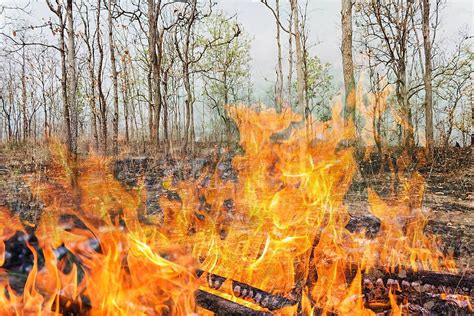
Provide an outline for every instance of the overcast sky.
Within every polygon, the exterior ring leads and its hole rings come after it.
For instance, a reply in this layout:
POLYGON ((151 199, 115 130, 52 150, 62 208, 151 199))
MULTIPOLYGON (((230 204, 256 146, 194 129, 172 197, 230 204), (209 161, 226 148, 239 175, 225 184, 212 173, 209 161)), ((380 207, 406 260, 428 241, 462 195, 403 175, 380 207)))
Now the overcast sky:
MULTIPOLYGON (((255 88, 259 96, 270 84, 266 80, 274 80, 276 59, 275 21, 271 12, 258 0, 217 0, 218 8, 231 15, 235 14, 245 30, 249 33, 253 40, 251 53, 252 61, 252 75, 255 88)), ((309 26, 312 44, 319 43, 312 48, 312 55, 316 54, 322 61, 332 63, 332 72, 336 80, 336 85, 340 87, 342 72, 340 45, 340 0, 310 0, 309 11, 309 26)), ((446 47, 452 46, 452 41, 461 28, 468 29, 470 35, 473 35, 474 23, 474 0, 448 0, 442 13, 440 30, 437 35, 446 47)), ((32 23, 38 23, 43 18, 50 15, 44 0, 30 0, 32 4, 32 23)), ((0 4, 19 5, 29 0, 0 0, 0 4)), ((287 42, 285 39, 283 49, 286 61, 287 42)), ((280 1, 284 4, 288 1, 280 1)))
MULTIPOLYGON (((230 14, 237 14, 239 20, 245 29, 253 38, 252 53, 252 63, 253 77, 257 88, 263 88, 265 77, 274 81, 276 58, 275 22, 271 12, 257 0, 217 0, 219 8, 230 14)), ((340 49, 340 0, 310 0, 309 13, 309 21, 312 43, 316 44, 311 52, 320 57, 322 61, 331 63, 332 71, 339 87, 342 76, 342 69, 340 49)), ((442 13, 441 20, 442 24, 438 36, 447 46, 451 45, 450 41, 458 33, 461 28, 468 28, 471 35, 474 27, 474 0, 448 0, 442 13)), ((285 48, 289 47, 285 42, 285 48)))

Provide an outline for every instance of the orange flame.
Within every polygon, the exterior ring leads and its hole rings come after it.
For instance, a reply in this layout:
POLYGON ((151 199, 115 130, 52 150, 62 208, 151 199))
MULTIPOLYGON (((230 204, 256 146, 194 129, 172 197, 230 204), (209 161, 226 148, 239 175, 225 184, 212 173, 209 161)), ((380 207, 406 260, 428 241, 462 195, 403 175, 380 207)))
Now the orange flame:
MULTIPOLYGON (((345 228, 350 218, 343 201, 356 169, 352 148, 345 145, 355 135, 353 126, 346 127, 340 115, 341 106, 335 106, 331 122, 301 124, 302 117, 286 107, 281 114, 268 109, 257 111, 241 105, 226 108, 239 127, 241 144, 244 154, 235 157, 232 164, 238 175, 238 180, 223 179, 219 171, 172 185, 172 181, 164 180, 163 186, 179 195, 179 199, 159 198, 162 215, 144 217, 144 193, 141 186, 136 190, 124 188, 109 172, 109 160, 91 156, 76 165, 68 158, 64 148, 56 144, 52 148, 53 165, 45 182, 39 177, 29 179, 30 184, 45 206, 36 234, 45 259, 44 268, 40 270, 36 261, 24 288, 23 297, 16 294, 0 274, 0 284, 5 290, 0 296, 0 312, 13 316, 20 310, 31 313, 57 314, 61 304, 76 304, 93 315, 156 315, 164 313, 182 315, 196 311, 194 293, 200 283, 194 273, 197 268, 292 299, 299 298, 304 312, 310 314, 317 311, 357 315, 374 315, 372 311, 365 308, 361 288, 362 273, 374 267, 392 270, 396 267, 439 270, 453 267, 452 262, 443 256, 433 238, 422 234, 426 220, 421 207, 424 180, 417 174, 405 179, 402 193, 383 200, 373 190, 369 190, 370 211, 381 220, 381 229, 377 238, 369 239, 360 233, 351 233, 345 228), (63 246, 80 261, 71 262, 66 258, 56 258, 53 249, 63 246), (72 225, 64 214, 80 219, 82 225, 72 225), (98 245, 91 245, 91 240, 97 240, 98 245)), ((7 210, 0 210, 0 260, 4 260, 4 241, 22 226, 18 223, 8 226, 7 210)), ((285 309, 281 314, 297 314, 297 305, 285 309)), ((231 289, 225 298, 236 300, 231 289)), ((390 299, 395 312, 394 298, 390 292, 390 299)), ((37 258, 37 251, 31 247, 32 254, 37 258)))

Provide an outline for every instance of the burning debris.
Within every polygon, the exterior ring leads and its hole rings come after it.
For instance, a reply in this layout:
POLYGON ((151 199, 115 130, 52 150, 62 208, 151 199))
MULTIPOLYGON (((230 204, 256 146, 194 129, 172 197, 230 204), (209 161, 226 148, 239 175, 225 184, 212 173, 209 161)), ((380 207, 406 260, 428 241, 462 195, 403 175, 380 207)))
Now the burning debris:
POLYGON ((14 210, 4 207, 0 211, 1 315, 15 315, 20 313, 78 315, 180 315, 213 312, 219 315, 294 315, 298 314, 350 315, 454 313, 461 315, 472 313, 474 275, 458 271, 452 258, 441 251, 438 239, 423 232, 427 222, 421 203, 424 192, 424 179, 416 173, 397 173, 400 191, 384 197, 369 189, 368 196, 371 215, 359 218, 349 216, 344 200, 357 167, 351 147, 339 145, 342 141, 352 138, 353 128, 345 128, 337 107, 330 122, 296 127, 286 138, 271 138, 302 118, 287 108, 281 114, 271 110, 257 111, 238 105, 227 110, 240 128, 241 144, 244 154, 235 156, 232 161, 213 164, 202 161, 186 172, 155 170, 145 173, 150 163, 148 159, 117 163, 111 169, 111 161, 91 157, 74 162, 60 146, 52 145, 53 162, 47 171, 24 178, 42 207, 39 219, 27 228, 14 214, 14 210), (139 176, 133 179, 123 174, 123 165, 136 164, 139 176), (318 135, 316 142, 311 135, 318 135))

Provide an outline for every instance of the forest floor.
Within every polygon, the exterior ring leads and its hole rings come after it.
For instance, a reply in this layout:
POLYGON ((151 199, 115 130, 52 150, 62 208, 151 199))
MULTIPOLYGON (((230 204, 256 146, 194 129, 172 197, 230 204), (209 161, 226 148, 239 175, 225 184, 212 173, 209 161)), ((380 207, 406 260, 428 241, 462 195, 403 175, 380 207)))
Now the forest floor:
MULTIPOLYGON (((474 266, 474 169, 470 149, 456 149, 443 154, 433 166, 422 170, 426 183, 426 189, 423 201, 428 220, 425 230, 440 236, 444 251, 453 253, 460 266, 471 270, 474 266)), ((7 207, 31 228, 40 218, 42 205, 31 192, 24 179, 26 175, 40 171, 49 165, 49 157, 47 151, 42 147, 29 146, 25 148, 0 148, 0 207, 7 207)), ((161 181, 155 181, 167 174, 178 174, 182 177, 203 169, 210 159, 203 158, 184 161, 173 161, 139 157, 118 160, 112 166, 115 177, 127 186, 135 186, 138 176, 145 176, 148 197, 147 205, 151 213, 160 191, 161 181)), ((378 220, 370 214, 367 199, 367 189, 369 185, 383 195, 392 180, 390 173, 364 175, 360 171, 354 178, 353 183, 346 197, 346 203, 354 219, 349 225, 355 227, 360 226, 370 230, 377 230, 378 220)), ((222 169, 222 176, 235 177, 231 169, 230 160, 223 160, 217 167, 222 169)))

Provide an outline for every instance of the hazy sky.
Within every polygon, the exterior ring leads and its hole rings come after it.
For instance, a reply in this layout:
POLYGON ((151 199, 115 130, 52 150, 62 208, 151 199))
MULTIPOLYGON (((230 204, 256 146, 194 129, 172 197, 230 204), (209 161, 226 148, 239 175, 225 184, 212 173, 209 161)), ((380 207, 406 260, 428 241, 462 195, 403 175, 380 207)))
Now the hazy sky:
MULTIPOLYGON (((256 88, 265 86, 265 78, 275 80, 275 68, 277 55, 276 46, 275 20, 271 12, 257 0, 217 0, 219 8, 230 14, 237 14, 239 20, 247 32, 253 37, 252 54, 252 62, 253 76, 256 88)), ((309 11, 309 27, 311 34, 311 40, 313 44, 320 43, 313 48, 312 53, 318 55, 324 62, 332 63, 332 71, 339 87, 342 76, 342 69, 340 49, 340 0, 310 0, 309 11)), ((469 28, 469 34, 473 35, 474 23, 474 0, 448 0, 441 16, 441 26, 437 36, 449 46, 449 41, 456 35, 461 28, 469 28)), ((288 47, 285 40, 284 52, 288 47)))
MULTIPOLYGON (((266 80, 274 80, 276 60, 275 20, 271 12, 258 0, 217 0, 217 8, 231 15, 236 14, 244 29, 249 33, 253 40, 251 53, 252 59, 252 74, 258 96, 270 85, 266 80)), ((332 64, 332 71, 336 80, 336 85, 340 86, 342 70, 340 48, 340 0, 309 0, 309 26, 312 44, 319 43, 312 50, 312 54, 318 55, 323 62, 328 62, 332 64)), ((469 28, 469 34, 473 36, 474 22, 474 0, 447 0, 446 4, 441 17, 441 26, 437 36, 447 48, 453 44, 451 42, 461 28, 469 28)), ((50 15, 44 0, 30 0, 32 4, 32 12, 31 23, 41 23, 41 19, 50 15)), ((29 2, 27 0, 0 0, 0 4, 18 5, 29 2)), ((283 47, 284 57, 286 61, 287 40, 285 39, 283 47)), ((289 1, 280 1, 284 3, 289 1)))

